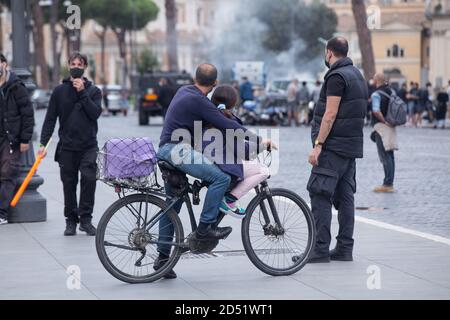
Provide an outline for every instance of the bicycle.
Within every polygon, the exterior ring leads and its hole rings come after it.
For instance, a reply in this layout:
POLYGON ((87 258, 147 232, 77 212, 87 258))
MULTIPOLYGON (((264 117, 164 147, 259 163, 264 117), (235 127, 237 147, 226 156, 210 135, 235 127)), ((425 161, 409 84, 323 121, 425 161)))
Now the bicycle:
MULTIPOLYGON (((96 240, 96 247, 99 258, 106 270, 117 279, 127 283, 150 283, 158 280, 175 267, 181 256, 188 252, 192 254, 203 254, 212 252, 220 241, 197 241, 192 237, 198 226, 192 206, 200 204, 200 191, 208 185, 198 180, 190 183, 186 175, 167 162, 159 161, 158 164, 165 182, 170 184, 175 195, 168 199, 157 181, 150 187, 131 187, 127 184, 113 183, 120 199, 108 208, 98 224, 96 240), (183 226, 178 215, 173 209, 179 200, 187 206, 192 232, 185 239, 183 226), (159 254, 156 249, 159 244, 172 247, 170 257, 160 269, 156 270, 152 267, 159 254), (166 214, 174 228, 173 238, 161 240, 158 229, 160 220, 166 214), (130 191, 136 194, 125 195, 130 191)), ((241 233, 244 249, 251 262, 261 271, 271 276, 285 276, 294 274, 303 268, 313 248, 315 236, 315 226, 313 217, 307 204, 302 198, 293 192, 285 189, 270 189, 267 180, 255 188, 256 195, 250 202, 246 210, 246 216, 242 221, 241 233), (293 226, 287 223, 293 220, 293 226)), ((223 221, 225 214, 220 212, 216 226, 223 221)))

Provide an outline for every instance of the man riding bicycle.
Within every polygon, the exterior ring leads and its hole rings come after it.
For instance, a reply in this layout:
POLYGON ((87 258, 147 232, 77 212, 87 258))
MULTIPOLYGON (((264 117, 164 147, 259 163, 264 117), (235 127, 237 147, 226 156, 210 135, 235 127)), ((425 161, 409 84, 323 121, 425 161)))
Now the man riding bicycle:
MULTIPOLYGON (((236 122, 223 116, 219 110, 207 97, 217 84, 218 73, 216 67, 210 64, 201 64, 196 71, 195 85, 182 87, 177 93, 169 106, 160 140, 158 159, 169 163, 182 172, 208 183, 209 185, 200 219, 200 223, 194 235, 197 240, 211 241, 225 239, 232 231, 231 227, 214 227, 219 214, 219 207, 225 194, 229 189, 231 180, 230 176, 222 171, 209 159, 200 152, 194 149, 194 131, 195 122, 200 122, 203 126, 210 125, 220 130, 231 129, 244 131, 246 138, 270 147, 272 142, 257 136, 236 122), (180 137, 186 138, 186 134, 188 139, 180 141, 180 137)), ((173 236, 174 228, 169 218, 165 214, 160 221, 159 228, 162 241, 170 242, 173 236)), ((155 270, 161 268, 170 256, 171 245, 158 245, 159 257, 154 265, 155 270)), ((166 184, 166 193, 168 197, 174 196, 170 186, 166 184)), ((173 270, 164 277, 169 278, 177 278, 173 270)), ((174 208, 178 214, 181 209, 182 201, 174 208)))

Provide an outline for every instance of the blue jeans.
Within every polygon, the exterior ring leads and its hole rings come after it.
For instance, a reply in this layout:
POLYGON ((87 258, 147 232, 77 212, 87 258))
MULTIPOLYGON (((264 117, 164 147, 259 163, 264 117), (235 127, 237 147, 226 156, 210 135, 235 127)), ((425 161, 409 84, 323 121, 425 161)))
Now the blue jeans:
MULTIPOLYGON (((204 203, 203 210, 200 217, 200 222, 211 224, 216 222, 219 214, 219 207, 221 202, 229 188, 231 180, 230 176, 221 171, 214 163, 188 145, 185 145, 175 152, 174 148, 179 145, 171 144, 166 144, 159 149, 158 154, 158 159, 168 162, 181 171, 193 177, 209 183, 210 185, 207 192, 204 203)), ((167 241, 171 242, 173 238, 174 230, 172 223, 165 214, 161 219, 159 225, 159 237, 160 241, 167 241)), ((157 250, 166 256, 170 255, 170 246, 166 245, 160 245, 157 250)), ((180 212, 183 202, 181 200, 173 209, 178 213, 180 212)), ((169 198, 173 196, 170 186, 166 185, 166 193, 169 198)))
POLYGON ((378 153, 379 157, 384 169, 385 175, 384 181, 383 184, 385 186, 390 186, 390 187, 394 185, 395 169, 395 160, 394 151, 386 151, 383 144, 381 136, 378 133, 374 136, 376 136, 376 141, 378 153))

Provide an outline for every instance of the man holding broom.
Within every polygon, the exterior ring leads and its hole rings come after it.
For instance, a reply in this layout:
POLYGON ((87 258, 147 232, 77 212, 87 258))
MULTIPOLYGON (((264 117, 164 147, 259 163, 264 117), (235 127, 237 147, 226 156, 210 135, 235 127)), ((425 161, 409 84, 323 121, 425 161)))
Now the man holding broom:
POLYGON ((102 112, 102 93, 96 86, 83 75, 88 65, 87 57, 79 53, 73 53, 69 59, 70 77, 64 80, 62 84, 55 88, 52 95, 44 124, 42 129, 40 155, 45 156, 45 147, 52 136, 57 121, 59 118, 59 141, 54 159, 59 163, 61 179, 63 184, 65 208, 64 213, 66 220, 65 236, 76 236, 76 228, 80 222, 80 231, 85 232, 90 236, 95 236, 97 230, 92 224, 92 215, 94 207, 96 184, 96 162, 98 147, 97 137, 98 127, 97 121, 102 112), (77 197, 77 187, 79 178, 81 174, 80 197, 78 204, 77 197))
POLYGON ((19 172, 19 164, 20 154, 27 151, 33 134, 34 120, 34 111, 29 96, 28 91, 22 81, 12 72, 8 70, 8 62, 4 55, 0 53, 0 225, 8 224, 8 210, 16 188, 17 179, 19 172))

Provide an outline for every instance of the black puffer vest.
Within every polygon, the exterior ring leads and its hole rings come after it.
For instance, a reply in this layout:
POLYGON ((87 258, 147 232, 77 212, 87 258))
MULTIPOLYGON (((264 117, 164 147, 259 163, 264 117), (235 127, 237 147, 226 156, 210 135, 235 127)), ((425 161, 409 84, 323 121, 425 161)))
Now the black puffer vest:
POLYGON ((368 101, 368 88, 365 80, 361 73, 353 64, 351 58, 343 58, 334 64, 326 75, 324 84, 321 91, 320 98, 315 110, 312 126, 312 137, 313 143, 317 139, 324 114, 326 110, 327 94, 326 90, 328 81, 332 75, 340 75, 344 80, 346 84, 344 95, 342 98, 337 116, 332 129, 322 149, 331 151, 341 156, 349 158, 363 158, 363 143, 364 137, 363 133, 364 123, 368 101))

